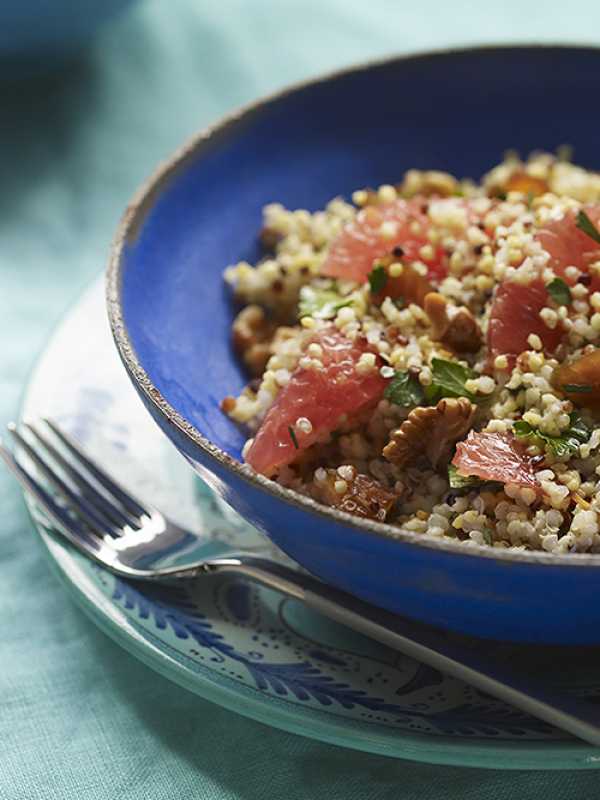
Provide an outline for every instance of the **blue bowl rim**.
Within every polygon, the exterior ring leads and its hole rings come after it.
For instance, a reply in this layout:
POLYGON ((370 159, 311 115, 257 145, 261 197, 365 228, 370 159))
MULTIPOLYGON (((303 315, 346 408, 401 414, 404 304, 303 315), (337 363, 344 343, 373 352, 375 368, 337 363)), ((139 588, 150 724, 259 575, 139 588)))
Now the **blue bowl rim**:
POLYGON ((500 52, 557 50, 563 53, 589 51, 600 57, 600 46, 583 43, 522 43, 454 47, 414 52, 361 62, 305 80, 296 82, 235 109, 191 137, 167 159, 161 162, 133 196, 121 218, 111 245, 106 273, 106 302, 111 331, 121 360, 130 377, 146 399, 167 422, 175 427, 194 445, 236 477, 282 501, 326 521, 332 521, 349 526, 361 532, 423 548, 475 558, 487 558, 509 563, 521 563, 573 567, 600 567, 600 554, 571 553, 564 554, 491 548, 474 544, 469 546, 450 539, 440 540, 380 522, 363 520, 348 513, 327 507, 297 492, 256 473, 214 444, 172 406, 153 383, 140 361, 129 337, 123 315, 121 291, 125 247, 136 240, 154 203, 172 179, 219 137, 224 136, 241 120, 269 107, 292 93, 352 75, 395 64, 450 58, 463 55, 485 55, 500 52))

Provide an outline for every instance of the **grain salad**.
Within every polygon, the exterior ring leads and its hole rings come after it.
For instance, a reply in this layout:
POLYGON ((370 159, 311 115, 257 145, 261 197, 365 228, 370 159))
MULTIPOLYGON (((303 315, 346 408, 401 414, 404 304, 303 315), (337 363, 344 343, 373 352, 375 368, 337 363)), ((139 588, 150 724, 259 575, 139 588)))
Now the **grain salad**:
POLYGON ((242 457, 253 470, 326 505, 430 537, 458 539, 467 545, 564 553, 600 551, 600 174, 575 166, 564 151, 554 155, 538 152, 523 160, 511 152, 478 183, 437 171, 409 170, 400 184, 358 189, 350 201, 336 197, 321 211, 288 210, 276 202, 265 207, 261 241, 266 255, 255 265, 243 261, 224 270, 239 310, 232 324, 233 343, 250 377, 241 395, 223 399, 222 410, 249 433, 242 457))

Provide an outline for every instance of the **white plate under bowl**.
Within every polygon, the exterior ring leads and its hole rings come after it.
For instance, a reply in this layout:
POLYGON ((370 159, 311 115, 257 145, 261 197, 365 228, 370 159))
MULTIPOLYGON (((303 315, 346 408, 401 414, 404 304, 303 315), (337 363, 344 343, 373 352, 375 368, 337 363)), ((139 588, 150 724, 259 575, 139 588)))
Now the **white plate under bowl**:
MULTIPOLYGON (((42 520, 32 507, 34 522, 62 579, 80 605, 99 626, 133 655, 188 690, 261 722, 335 744, 394 757, 454 765, 517 769, 566 769, 599 767, 600 750, 575 740, 459 682, 309 612, 300 603, 235 579, 199 579, 193 587, 162 591, 124 582, 85 559, 46 531, 42 520)), ((208 555, 226 545, 236 550, 264 549, 264 537, 212 496, 153 423, 130 385, 112 344, 105 316, 102 280, 96 282, 61 323, 33 372, 23 405, 23 417, 51 416, 72 433, 125 484, 197 534, 191 549, 208 555)), ((569 690, 600 697, 600 677, 573 664, 568 674, 569 690)))

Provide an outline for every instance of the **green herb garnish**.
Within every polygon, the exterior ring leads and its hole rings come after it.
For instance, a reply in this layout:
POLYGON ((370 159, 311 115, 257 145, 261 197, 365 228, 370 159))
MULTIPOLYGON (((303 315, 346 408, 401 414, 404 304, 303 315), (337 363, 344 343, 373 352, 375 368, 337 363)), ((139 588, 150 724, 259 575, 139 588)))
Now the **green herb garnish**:
POLYGON ((399 406, 406 407, 416 406, 422 403, 425 397, 423 389, 417 377, 407 370, 397 371, 386 387, 384 393, 384 397, 394 404, 399 406))
POLYGON ((585 211, 581 210, 578 214, 576 220, 576 226, 597 243, 600 244, 600 233, 585 211))
POLYGON ((499 192, 498 192, 496 196, 499 200, 504 201, 508 200, 507 199, 507 193, 503 191, 499 192))
POLYGON ((455 490, 469 489, 478 487, 479 488, 500 489, 503 485, 498 482, 484 480, 476 476, 465 476, 458 471, 457 467, 450 463, 448 466, 448 479, 450 487, 455 490))
POLYGON ((569 286, 560 278, 556 278, 546 285, 548 293, 557 305, 569 305, 572 301, 572 295, 569 286))
POLYGON ((477 476, 464 476, 458 471, 457 467, 450 463, 448 466, 448 479, 450 487, 454 489, 461 489, 471 487, 481 486, 485 482, 477 476))
POLYGON ((388 274, 385 268, 382 264, 377 264, 369 274, 368 277, 371 293, 376 294, 383 290, 388 280, 388 274))
POLYGON ((300 296, 298 308, 298 318, 309 316, 319 319, 333 319, 340 308, 352 305, 352 299, 343 297, 333 288, 314 288, 307 285, 300 288, 300 296))
POLYGON ((520 420, 514 423, 513 430, 518 437, 534 437, 540 439, 551 453, 558 458, 571 456, 577 453, 580 445, 588 441, 591 435, 591 431, 577 412, 571 412, 570 417, 570 427, 559 436, 551 436, 542 432, 532 426, 524 420, 520 420))
POLYGON ((482 533, 483 538, 486 543, 489 547, 493 545, 493 534, 490 528, 483 528, 482 533))
POLYGON ((563 391, 571 393, 587 393, 592 391, 593 387, 588 384, 564 384, 560 387, 563 391))
POLYGON ((296 435, 294 430, 292 426, 288 426, 288 431, 295 449, 298 451, 299 447, 296 435))
POLYGON ((535 429, 528 423, 525 420, 521 419, 514 423, 513 427, 513 431, 520 437, 525 437, 535 432, 535 429))
POLYGON ((425 397, 432 404, 445 397, 465 397, 475 402, 476 398, 474 394, 466 390, 465 385, 466 381, 478 377, 476 372, 456 362, 435 358, 431 361, 432 381, 430 385, 425 388, 425 397))

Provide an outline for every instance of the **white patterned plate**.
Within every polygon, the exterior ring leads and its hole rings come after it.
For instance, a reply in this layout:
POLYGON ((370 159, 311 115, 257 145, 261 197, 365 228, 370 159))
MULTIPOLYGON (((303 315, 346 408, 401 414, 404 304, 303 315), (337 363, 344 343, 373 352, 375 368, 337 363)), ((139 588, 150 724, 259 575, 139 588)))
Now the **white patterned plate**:
MULTIPOLYGON (((247 716, 284 729, 348 747, 403 758, 449 764, 507 768, 588 768, 600 765, 600 751, 576 741, 463 684, 340 627, 306 610, 300 603, 237 580, 200 579, 191 589, 163 590, 127 583, 96 567, 49 534, 34 511, 33 517, 60 575, 86 612, 112 637, 141 660, 185 688, 247 716)), ((116 355, 105 319, 102 282, 95 283, 59 327, 34 371, 24 402, 23 416, 51 415, 75 435, 131 489, 198 534, 191 547, 196 556, 229 546, 244 551, 267 548, 264 537, 212 496, 154 424, 131 387, 116 355)), ((593 696, 600 691, 600 679, 579 675, 577 688, 593 696)))

